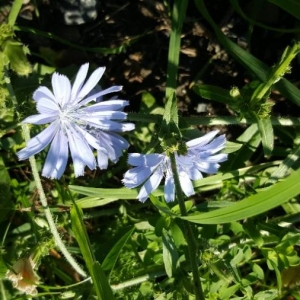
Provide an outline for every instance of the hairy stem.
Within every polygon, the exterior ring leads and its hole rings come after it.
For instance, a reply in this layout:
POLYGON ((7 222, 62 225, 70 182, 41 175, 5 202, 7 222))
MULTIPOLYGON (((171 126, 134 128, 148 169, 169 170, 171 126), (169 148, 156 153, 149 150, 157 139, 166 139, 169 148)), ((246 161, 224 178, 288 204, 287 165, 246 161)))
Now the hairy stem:
MULTIPOLYGON (((42 206, 44 210, 45 216, 49 225, 50 230, 52 234, 56 245, 70 264, 78 273, 84 277, 86 277, 86 274, 71 255, 68 251, 58 233, 56 225, 54 221, 49 207, 47 201, 46 196, 43 189, 40 177, 38 171, 36 161, 34 156, 31 156, 29 159, 34 179, 38 193, 42 206)), ((22 124, 22 129, 23 133, 26 143, 30 140, 30 134, 29 129, 27 124, 22 124)))

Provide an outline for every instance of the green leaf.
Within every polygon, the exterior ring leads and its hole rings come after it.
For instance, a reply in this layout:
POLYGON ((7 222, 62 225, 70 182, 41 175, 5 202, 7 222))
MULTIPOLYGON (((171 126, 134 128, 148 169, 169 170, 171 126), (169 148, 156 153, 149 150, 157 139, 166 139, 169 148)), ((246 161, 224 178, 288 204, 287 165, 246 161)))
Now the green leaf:
POLYGON ((111 189, 96 188, 86 187, 81 186, 69 185, 70 190, 80 194, 84 195, 101 199, 109 199, 113 201, 112 199, 118 200, 119 199, 128 200, 132 199, 136 199, 136 198, 138 194, 138 190, 136 189, 121 188, 111 189))
POLYGON ((233 99, 228 90, 215 86, 202 84, 200 85, 196 85, 192 88, 197 94, 206 99, 216 101, 230 106, 233 102, 233 99))
POLYGON ((297 0, 267 0, 270 2, 278 6, 295 17, 299 20, 300 20, 300 2, 297 0))
POLYGON ((171 211, 167 204, 164 202, 160 202, 154 195, 150 195, 150 197, 149 197, 151 201, 157 209, 166 214, 174 217, 178 216, 178 215, 171 211))
POLYGON ((99 291, 99 293, 98 295, 99 299, 108 300, 112 300, 116 299, 114 297, 110 286, 103 270, 99 262, 94 262, 93 265, 92 271, 94 275, 93 280, 93 282, 97 281, 97 284, 96 284, 99 291), (99 297, 99 294, 102 295, 99 297))
POLYGON ((243 227, 248 236, 254 241, 256 245, 260 248, 263 246, 264 242, 264 241, 260 232, 260 231, 251 220, 247 220, 244 224, 243 222, 243 227))
POLYGON ((118 238, 118 240, 111 249, 105 258, 102 263, 102 269, 106 271, 109 270, 113 271, 112 270, 124 246, 125 245, 132 234, 134 232, 135 228, 133 227, 128 231, 120 238, 118 238))
POLYGON ((241 149, 243 145, 238 143, 227 141, 225 147, 222 151, 222 153, 227 153, 227 154, 235 152, 241 149))
POLYGON ((167 275, 171 278, 173 275, 176 269, 176 265, 178 260, 178 255, 177 251, 176 246, 172 238, 167 231, 168 230, 163 229, 162 233, 163 251, 163 256, 164 264, 167 275))
POLYGON ((257 118, 258 126, 260 134, 262 141, 263 148, 265 157, 269 157, 271 154, 273 150, 274 146, 274 136, 272 124, 270 119, 269 118, 265 118, 263 119, 257 118))
POLYGON ((85 227, 83 221, 83 213, 80 207, 78 207, 75 202, 70 212, 72 228, 84 259, 84 260, 92 278, 95 289, 97 295, 99 300, 113 300, 114 298, 107 279, 104 274, 102 269, 99 263, 95 261, 95 259, 85 227))
POLYGON ((230 206, 205 213, 200 213, 181 218, 191 222, 202 224, 221 224, 244 219, 258 215, 276 207, 288 201, 300 193, 299 179, 300 173, 300 168, 282 182, 276 184, 265 190, 260 190, 257 194, 253 195, 230 206))
POLYGON ((279 294, 278 290, 272 289, 274 290, 268 290, 260 292, 254 295, 254 300, 273 300, 278 299, 279 294))

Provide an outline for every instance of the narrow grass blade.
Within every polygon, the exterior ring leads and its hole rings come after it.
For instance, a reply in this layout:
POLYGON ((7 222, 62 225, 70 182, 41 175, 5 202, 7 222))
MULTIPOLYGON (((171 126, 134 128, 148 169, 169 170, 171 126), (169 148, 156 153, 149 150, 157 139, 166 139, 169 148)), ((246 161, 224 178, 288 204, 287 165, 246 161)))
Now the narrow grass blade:
POLYGON ((111 272, 123 248, 126 243, 131 236, 135 229, 134 227, 133 227, 124 234, 114 245, 105 258, 102 263, 102 269, 107 271, 110 270, 110 272, 111 272))
POLYGON ((75 202, 70 212, 72 227, 74 233, 82 254, 85 262, 92 278, 96 293, 99 300, 113 300, 114 298, 112 291, 110 287, 107 279, 99 263, 95 261, 95 258, 91 248, 90 242, 83 222, 83 213, 80 207, 78 207, 75 202))
POLYGON ((188 221, 201 224, 218 224, 241 220, 266 212, 288 201, 300 193, 299 179, 300 177, 300 169, 299 169, 282 182, 276 184, 267 189, 262 191, 230 206, 206 213, 200 213, 182 218, 188 221))

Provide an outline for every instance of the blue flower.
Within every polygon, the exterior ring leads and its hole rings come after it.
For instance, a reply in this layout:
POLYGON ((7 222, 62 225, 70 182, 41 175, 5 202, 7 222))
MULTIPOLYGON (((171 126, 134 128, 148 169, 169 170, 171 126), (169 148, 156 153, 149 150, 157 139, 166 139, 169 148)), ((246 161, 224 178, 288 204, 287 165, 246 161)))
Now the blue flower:
MULTIPOLYGON (((192 180, 198 180, 203 178, 202 173, 212 174, 217 172, 220 162, 227 160, 227 154, 222 153, 216 154, 225 147, 226 140, 224 134, 214 139, 219 131, 215 130, 199 138, 194 139, 186 143, 187 151, 186 155, 179 155, 175 153, 176 164, 180 182, 181 189, 187 197, 195 194, 192 182, 192 180)), ((165 178, 164 193, 166 202, 174 201, 175 197, 175 187, 173 174, 170 159, 166 153, 158 154, 143 154, 133 153, 129 155, 128 163, 135 167, 125 172, 123 182, 126 187, 131 188, 142 186, 137 197, 140 201, 144 202, 148 197, 159 185, 164 176, 165 178)))
POLYGON ((94 89, 104 73, 105 68, 101 67, 95 70, 86 81, 89 64, 84 64, 80 68, 72 86, 67 76, 54 73, 52 77, 52 91, 44 86, 39 87, 33 94, 33 98, 36 103, 37 110, 39 114, 31 116, 25 119, 22 123, 41 124, 51 123, 44 130, 34 137, 27 143, 26 147, 17 153, 20 160, 23 160, 42 151, 47 145, 51 144, 42 172, 42 176, 59 179, 62 176, 67 164, 69 152, 69 149, 73 160, 75 177, 83 175, 85 166, 88 166, 91 170, 96 168, 97 164, 102 169, 107 168, 109 159, 113 162, 117 162, 123 150, 128 148, 128 142, 117 133, 134 129, 134 124, 120 122, 127 118, 127 114, 121 110, 128 105, 128 101, 113 99, 105 101, 96 102, 104 95, 122 90, 122 86, 114 86, 98 92, 94 89), (95 148, 97 151, 97 163, 93 151, 95 148), (93 105, 87 105, 91 102, 95 102, 93 105))

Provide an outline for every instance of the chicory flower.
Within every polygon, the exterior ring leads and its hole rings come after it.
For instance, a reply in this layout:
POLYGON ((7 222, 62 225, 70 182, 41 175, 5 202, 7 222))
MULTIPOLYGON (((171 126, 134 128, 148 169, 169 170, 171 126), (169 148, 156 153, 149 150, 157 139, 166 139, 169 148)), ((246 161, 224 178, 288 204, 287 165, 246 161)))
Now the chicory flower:
MULTIPOLYGON (((195 194, 192 182, 192 180, 198 180, 203 178, 202 173, 212 174, 217 172, 220 162, 227 160, 227 154, 219 153, 225 146, 226 140, 224 134, 214 139, 219 131, 215 130, 199 138, 194 139, 186 143, 187 149, 187 153, 184 155, 175 154, 176 164, 180 182, 181 189, 187 197, 195 194)), ((169 157, 166 153, 158 154, 154 153, 150 154, 145 154, 134 153, 129 154, 128 163, 135 167, 124 173, 123 183, 128 188, 134 188, 142 185, 137 198, 143 203, 148 197, 159 185, 163 178, 165 178, 164 190, 164 194, 166 202, 174 201, 175 197, 175 189, 174 178, 171 166, 171 162, 169 157)))
POLYGON ((105 71, 104 67, 97 68, 86 81, 89 65, 88 63, 81 66, 72 85, 66 76, 55 73, 52 76, 52 91, 44 86, 39 87, 33 94, 33 98, 36 103, 38 114, 26 118, 23 123, 39 124, 38 125, 50 123, 50 125, 28 142, 25 148, 17 153, 20 160, 26 159, 38 153, 51 144, 42 172, 43 176, 54 179, 58 179, 62 176, 67 164, 69 152, 69 149, 73 160, 75 176, 77 177, 83 175, 85 166, 88 166, 91 170, 96 168, 97 164, 102 169, 107 168, 109 159, 113 162, 117 162, 123 150, 128 148, 128 142, 117 133, 135 129, 133 123, 121 123, 127 118, 127 114, 121 110, 128 105, 128 101, 115 99, 97 102, 101 97, 111 93, 120 91, 122 86, 114 86, 104 90, 98 91, 94 89, 105 71), (97 149, 97 163, 93 153, 93 149, 97 149), (92 105, 88 105, 90 102, 96 102, 92 105))

